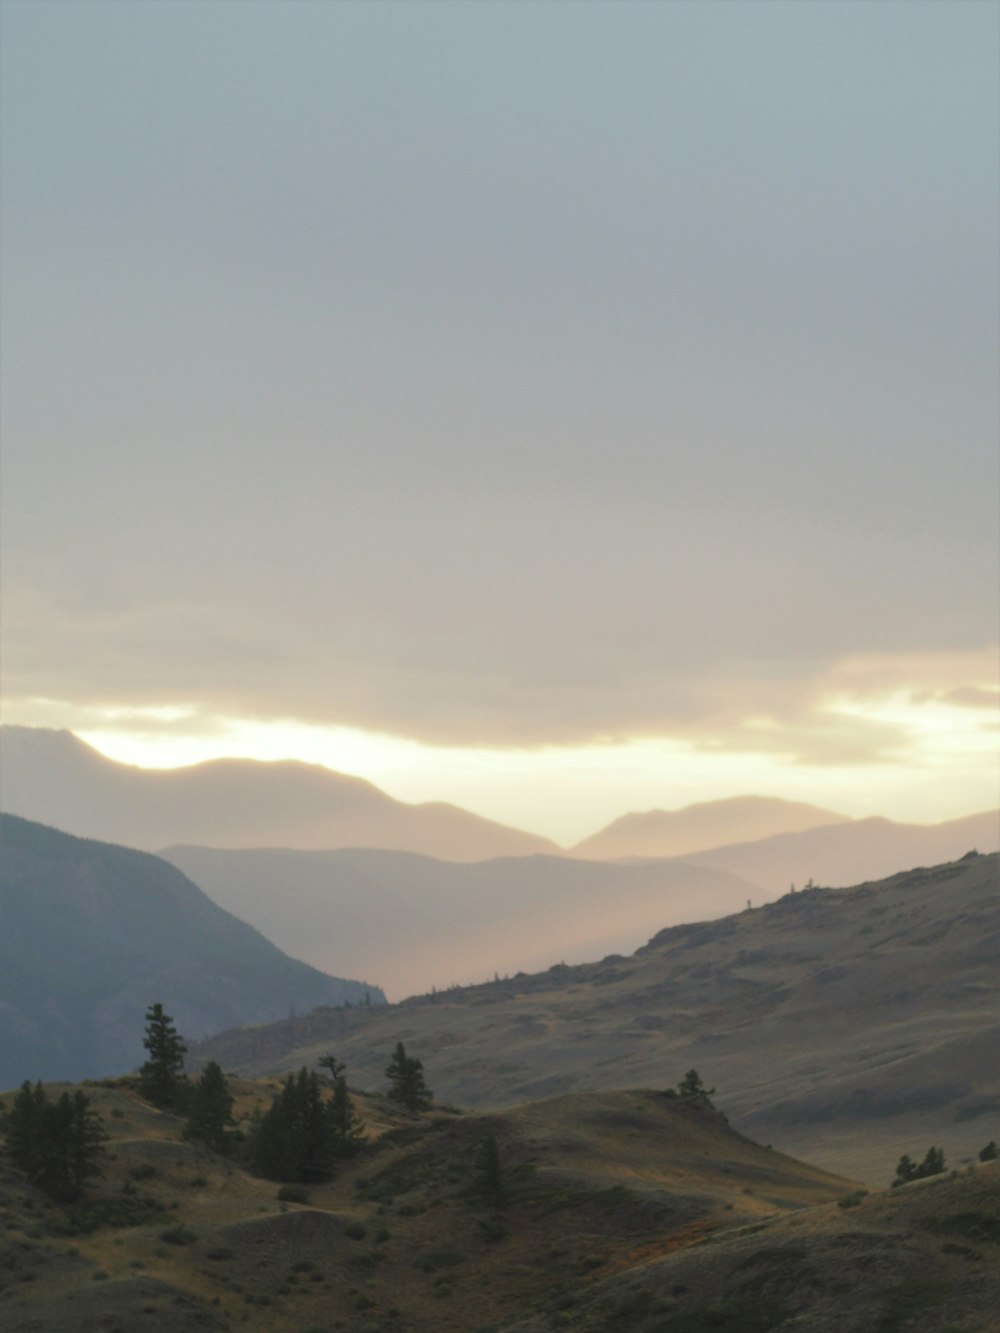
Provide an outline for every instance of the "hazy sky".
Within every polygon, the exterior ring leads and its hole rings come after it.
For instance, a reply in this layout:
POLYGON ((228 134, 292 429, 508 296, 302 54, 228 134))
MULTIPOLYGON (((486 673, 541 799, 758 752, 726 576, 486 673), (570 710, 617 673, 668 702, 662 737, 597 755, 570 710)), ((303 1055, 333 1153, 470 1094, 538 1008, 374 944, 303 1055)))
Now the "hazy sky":
POLYGON ((998 587, 998 6, 989 0, 790 1, 273 3, 268 0, 3 0, 3 683, 5 720, 73 727, 119 757, 166 764, 214 753, 296 754, 366 775, 407 800, 440 796, 558 837, 581 836, 622 811, 758 790, 902 817, 938 819, 996 803, 998 587))

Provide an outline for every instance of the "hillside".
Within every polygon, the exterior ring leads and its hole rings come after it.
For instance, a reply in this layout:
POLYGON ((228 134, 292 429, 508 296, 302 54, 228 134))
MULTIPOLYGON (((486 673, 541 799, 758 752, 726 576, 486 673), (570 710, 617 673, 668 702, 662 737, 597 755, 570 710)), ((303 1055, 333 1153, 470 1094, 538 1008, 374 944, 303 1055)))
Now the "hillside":
POLYGON ((634 954, 415 999, 379 1011, 308 1015, 291 1022, 224 1035, 198 1049, 199 1056, 248 1073, 286 1068, 332 1048, 370 1085, 380 1079, 384 1052, 401 1038, 423 1061, 437 1094, 462 1104, 494 1108, 559 1093, 669 1082, 675 1072, 695 1066, 718 1089, 737 1129, 848 1176, 879 1181, 889 1162, 923 1143, 938 1142, 955 1158, 1000 1132, 1000 977, 1000 904, 997 855, 907 872, 849 889, 814 889, 714 922, 667 929, 634 954))
POLYGON ((758 891, 733 874, 670 861, 650 865, 611 865, 553 857, 501 858, 473 864, 456 864, 400 852, 356 850, 314 852, 173 847, 161 854, 196 882, 219 905, 250 922, 284 950, 328 972, 350 968, 379 978, 393 998, 548 965, 555 960, 577 962, 615 952, 632 951, 664 924, 728 914, 743 907, 758 891))
POLYGON ((154 851, 170 844, 195 843, 219 847, 260 847, 325 848, 351 846, 398 848, 448 859, 473 860, 557 850, 548 840, 504 826, 443 803, 411 805, 396 801, 368 782, 305 763, 219 760, 173 770, 140 769, 110 761, 67 731, 5 726, 0 731, 4 759, 0 773, 0 805, 6 811, 83 836, 154 851))
MULTIPOLYGON (((484 1117, 446 1109, 411 1117, 375 1094, 354 1094, 369 1142, 330 1182, 308 1186, 303 1202, 281 1201, 280 1186, 181 1138, 181 1122, 148 1106, 123 1081, 86 1089, 112 1138, 89 1202, 67 1214, 0 1159, 0 1322, 7 1333, 77 1333, 81 1328, 140 1329, 147 1333, 245 1328, 251 1333, 286 1333, 339 1328, 364 1333, 551 1333, 569 1327, 599 1333, 698 1333, 705 1328, 764 1333, 787 1326, 811 1330, 988 1333, 1000 1296, 1000 1168, 993 1163, 866 1197, 851 1184, 739 1136, 720 1112, 649 1089, 560 1097, 484 1117), (487 1136, 496 1141, 499 1193, 487 1191, 478 1162, 487 1136)), ((234 1080, 239 1122, 246 1129, 255 1104, 269 1099, 274 1085, 234 1080)))
POLYGON ((573 855, 602 860, 622 858, 677 858, 695 852, 739 842, 752 841, 776 834, 850 822, 847 817, 813 805, 757 796, 744 796, 729 799, 697 803, 676 811, 652 810, 647 812, 626 814, 571 849, 573 855))
POLYGON ((329 976, 283 954, 253 928, 220 909, 174 867, 146 853, 78 838, 5 814, 0 821, 0 1085, 11 1086, 26 1078, 98 1076, 135 1069, 144 1057, 141 1042, 143 1014, 152 1001, 162 1001, 185 1035, 193 1039, 238 1024, 264 1022, 303 1008, 385 998, 377 987, 329 976))

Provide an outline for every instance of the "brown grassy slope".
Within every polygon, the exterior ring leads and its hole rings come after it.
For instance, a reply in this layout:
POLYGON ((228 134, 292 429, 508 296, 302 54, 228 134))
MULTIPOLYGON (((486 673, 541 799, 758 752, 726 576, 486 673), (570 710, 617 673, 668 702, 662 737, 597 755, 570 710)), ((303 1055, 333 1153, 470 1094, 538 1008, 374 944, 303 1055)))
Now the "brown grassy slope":
POLYGON ((503 1333, 551 1333, 569 1327, 584 1333, 699 1333, 706 1327, 740 1333, 911 1333, 996 1333, 1000 1325, 1000 1165, 993 1163, 952 1176, 944 1175, 891 1192, 843 1197, 847 1208, 834 1204, 708 1237, 705 1242, 656 1257, 607 1278, 527 1318, 502 1325, 503 1333))
POLYGON ((803 892, 724 920, 666 930, 635 955, 429 996, 380 1010, 316 1012, 300 1020, 224 1035, 197 1048, 197 1055, 249 1073, 292 1067, 331 1049, 347 1060, 358 1083, 377 1088, 393 1045, 400 1039, 424 1061, 429 1082, 439 1096, 467 1105, 497 1107, 571 1091, 646 1085, 669 1087, 692 1065, 720 1089, 718 1099, 737 1127, 774 1146, 853 1177, 883 1182, 900 1154, 940 1144, 954 1161, 1000 1135, 1000 1016, 998 859, 995 855, 902 874, 851 889, 803 892))
MULTIPOLYGON (((73 1234, 70 1217, 0 1165, 0 1326, 8 1333, 76 1333, 83 1328, 159 1329, 350 1330, 466 1333, 492 1318, 513 1319, 559 1295, 584 1291, 602 1277, 710 1234, 840 1198, 851 1185, 741 1139, 714 1112, 648 1091, 566 1098, 486 1118, 450 1113, 410 1118, 379 1098, 357 1099, 376 1145, 346 1165, 333 1183, 311 1187, 308 1205, 280 1204, 276 1185, 180 1139, 180 1122, 147 1106, 122 1084, 88 1090, 113 1137, 104 1177, 95 1192, 104 1205, 132 1210, 115 1224, 73 1234), (477 1157, 488 1129, 500 1144, 502 1196, 490 1199, 477 1186, 477 1157)), ((240 1114, 271 1094, 271 1087, 239 1083, 240 1114)))

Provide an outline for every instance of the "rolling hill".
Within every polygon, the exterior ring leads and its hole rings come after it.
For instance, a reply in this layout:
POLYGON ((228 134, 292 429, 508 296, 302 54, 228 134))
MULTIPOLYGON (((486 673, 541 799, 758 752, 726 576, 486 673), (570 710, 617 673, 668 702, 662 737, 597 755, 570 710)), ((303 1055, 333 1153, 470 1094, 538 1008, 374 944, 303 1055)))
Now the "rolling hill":
POLYGON ((692 1065, 720 1090, 719 1100, 741 1131, 842 1174, 878 1181, 900 1154, 935 1141, 955 1157, 1000 1134, 1000 906, 996 854, 904 873, 848 889, 813 889, 713 922, 683 925, 661 932, 636 954, 573 967, 556 964, 545 972, 410 1000, 378 1011, 306 1015, 293 1021, 222 1035, 198 1048, 197 1056, 249 1074, 291 1067, 331 1049, 348 1062, 360 1084, 377 1085, 392 1045, 401 1038, 422 1059, 437 1094, 464 1105, 493 1108, 568 1092, 672 1083, 692 1065))
MULTIPOLYGON (((377 1095, 353 1093, 368 1145, 327 1181, 289 1200, 288 1190, 182 1137, 182 1122, 143 1103, 123 1079, 86 1089, 111 1136, 102 1172, 87 1201, 67 1214, 0 1157, 0 1321, 6 1333, 78 1333, 82 1329, 141 1329, 146 1333, 245 1328, 251 1333, 290 1333, 343 1329, 366 1333, 555 1333, 570 1328, 589 1333, 772 1333, 791 1327, 823 1333, 944 1333, 993 1333, 1000 1294, 1000 1163, 976 1164, 896 1190, 867 1193, 850 1183, 736 1134, 719 1111, 648 1088, 558 1097, 483 1116, 447 1109, 410 1116, 377 1095), (480 1161, 485 1142, 495 1142, 498 1190, 485 1190, 480 1161)), ((274 1084, 232 1079, 239 1128, 250 1129, 254 1107, 272 1096, 274 1084)))
POLYGON ((142 1062, 143 1015, 150 1002, 161 1001, 186 1037, 200 1037, 236 1024, 262 1022, 315 1006, 385 999, 377 987, 329 976, 287 956, 247 924, 224 912, 175 868, 147 853, 73 837, 11 815, 0 817, 0 1085, 10 1087, 27 1078, 78 1078, 112 1074, 135 1068, 142 1062))
POLYGON ((75 834, 153 851, 175 843, 199 843, 220 847, 277 846, 299 848, 362 846, 403 849, 447 859, 467 860, 555 851, 555 845, 543 838, 506 827, 444 803, 410 805, 393 799, 368 782, 305 763, 219 760, 173 770, 140 769, 110 761, 67 731, 7 726, 0 728, 3 762, 0 772, 0 805, 4 810, 75 834))

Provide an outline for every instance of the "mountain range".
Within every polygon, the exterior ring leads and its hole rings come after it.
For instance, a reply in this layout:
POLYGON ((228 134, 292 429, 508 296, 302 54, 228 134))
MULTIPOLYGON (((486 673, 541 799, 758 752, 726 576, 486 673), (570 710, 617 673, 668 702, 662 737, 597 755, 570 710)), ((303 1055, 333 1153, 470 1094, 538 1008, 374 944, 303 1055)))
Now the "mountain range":
POLYGON ((10 1088, 26 1078, 84 1078, 124 1072, 141 1065, 143 1020, 147 1005, 159 1000, 176 1020, 180 1031, 190 1037, 203 1036, 235 1023, 263 1022, 316 1006, 385 1001, 379 987, 328 976, 284 954, 250 926, 222 910, 171 865, 147 853, 77 838, 13 816, 0 814, 0 1088, 10 1088))
POLYGON ((650 811, 623 816, 567 851, 542 837, 502 825, 442 802, 411 805, 393 799, 366 781, 312 764, 225 759, 172 770, 143 769, 111 761, 69 732, 38 728, 0 726, 0 808, 73 834, 154 851, 183 844, 227 849, 276 848, 323 851, 347 848, 397 850, 461 863, 548 854, 601 860, 693 858, 773 892, 812 876, 828 884, 844 884, 926 860, 942 861, 967 850, 971 836, 984 852, 1000 849, 1000 814, 993 812, 939 825, 898 824, 882 819, 853 820, 817 806, 769 797, 747 796, 694 804, 677 811, 650 811), (751 844, 758 850, 749 858, 743 850, 751 844), (730 849, 716 859, 716 848, 730 849))
POLYGON ((75 834, 153 851, 175 843, 201 843, 218 847, 272 846, 321 849, 342 846, 401 848, 446 859, 471 860, 558 850, 549 840, 498 824, 443 802, 412 805, 397 801, 364 780, 305 763, 222 759, 173 770, 140 769, 109 760, 68 731, 6 726, 0 730, 4 761, 0 770, 0 808, 75 834))

